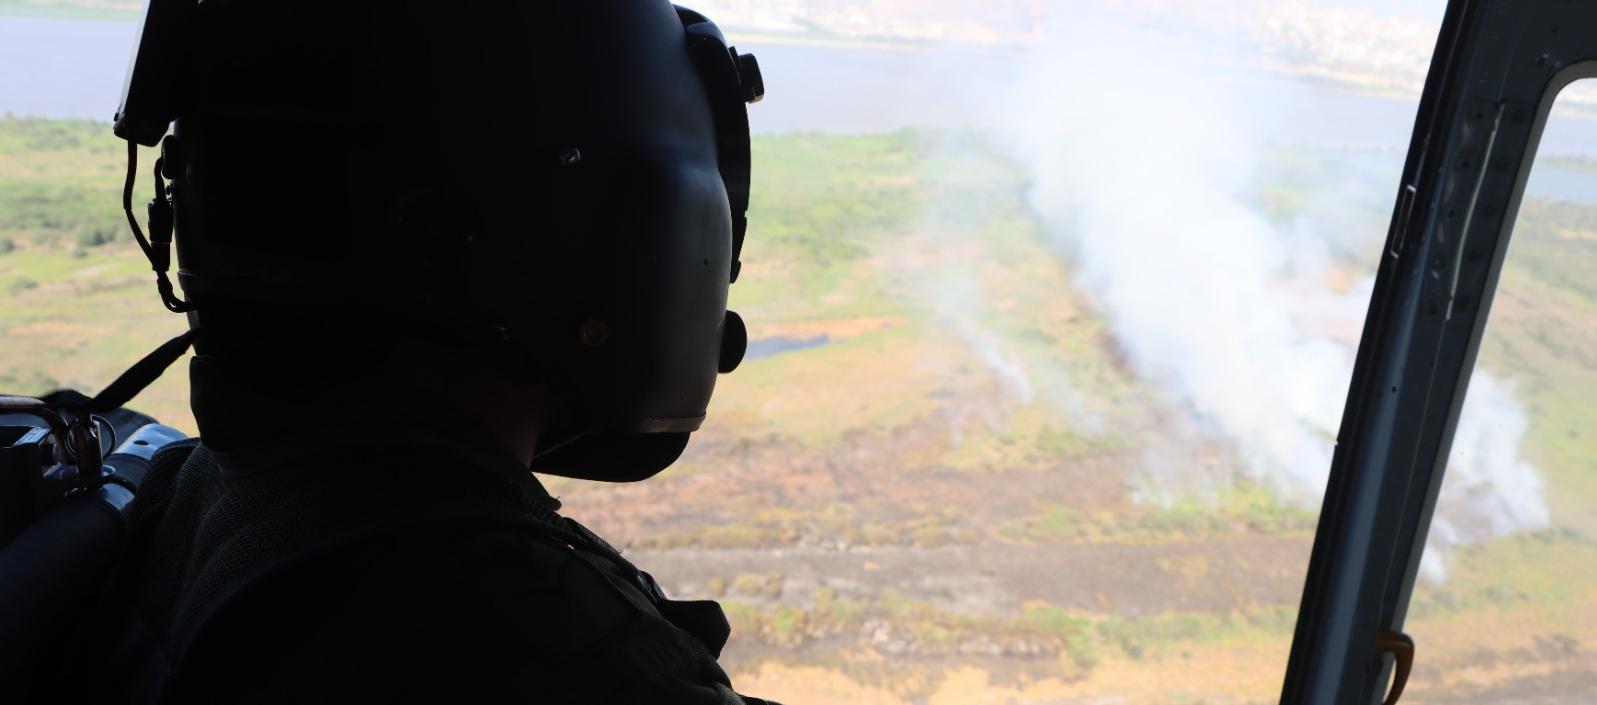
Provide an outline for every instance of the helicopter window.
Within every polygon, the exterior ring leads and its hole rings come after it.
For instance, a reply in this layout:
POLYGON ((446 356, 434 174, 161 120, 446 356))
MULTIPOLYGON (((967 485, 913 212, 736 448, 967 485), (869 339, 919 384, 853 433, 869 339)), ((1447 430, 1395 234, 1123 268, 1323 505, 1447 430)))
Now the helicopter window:
POLYGON ((1593 431, 1597 394, 1597 294, 1592 275, 1597 269, 1597 122, 1591 118, 1595 82, 1578 82, 1563 90, 1554 106, 1528 182, 1454 440, 1405 629, 1426 652, 1411 682, 1413 702, 1489 701, 1507 694, 1527 702, 1555 702, 1597 694, 1592 668, 1597 622, 1591 609, 1597 590, 1597 439, 1593 431))
POLYGON ((756 184, 744 273, 731 298, 751 327, 750 361, 719 385, 710 420, 680 465, 651 483, 622 489, 555 482, 571 513, 619 540, 675 594, 718 598, 733 611, 728 663, 743 688, 796 702, 937 702, 1117 698, 1130 702, 1267 702, 1279 693, 1337 425, 1442 4, 1327 3, 1274 13, 1262 43, 1195 9, 1160 18, 1142 9, 1064 3, 1023 23, 1014 43, 937 43, 880 54, 837 39, 819 46, 751 39, 739 45, 761 56, 771 95, 754 109, 756 184))
MULTIPOLYGON (((740 689, 790 703, 1112 700, 1131 703, 1264 702, 1278 694, 1355 350, 1443 2, 1318 0, 1255 12, 1161 2, 793 2, 697 3, 764 66, 770 97, 753 107, 755 183, 744 272, 731 297, 752 333, 747 362, 721 382, 706 425, 680 463, 652 482, 627 487, 549 480, 571 514, 613 540, 678 597, 722 600, 734 621, 726 663, 740 689)), ((148 269, 120 221, 121 147, 99 121, 113 104, 136 24, 102 3, 57 2, 71 12, 11 14, 0 5, 0 142, 0 393, 100 388, 135 358, 185 327, 149 294, 148 269), (34 55, 63 78, 39 86, 34 55)), ((185 374, 175 369, 133 405, 191 433, 185 374)), ((1502 384, 1528 410, 1532 386, 1503 371, 1502 384)))
POLYGON ((1574 702, 1589 699, 1592 685, 1582 640, 1593 580, 1583 553, 1591 509, 1583 501, 1592 447, 1582 439, 1587 408, 1584 325, 1586 255, 1583 216, 1592 199, 1584 179, 1596 129, 1583 116, 1591 88, 1570 82, 1597 74, 1587 35, 1568 29, 1592 26, 1590 5, 1485 1, 1449 3, 1423 98, 1379 272, 1317 535, 1282 697, 1282 703, 1380 702, 1383 689, 1402 687, 1405 702, 1574 702))

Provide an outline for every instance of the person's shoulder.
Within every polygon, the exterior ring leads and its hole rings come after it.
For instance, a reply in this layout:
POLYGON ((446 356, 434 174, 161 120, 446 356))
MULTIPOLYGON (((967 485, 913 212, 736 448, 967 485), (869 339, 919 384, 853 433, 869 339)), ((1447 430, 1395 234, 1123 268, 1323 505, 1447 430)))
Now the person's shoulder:
POLYGON ((273 615, 267 619, 246 618, 241 625, 248 631, 316 631, 338 640, 370 641, 379 634, 392 645, 449 644, 472 651, 497 650, 553 659, 593 648, 631 618, 636 611, 599 572, 567 547, 513 530, 416 525, 402 530, 381 532, 306 559, 264 579, 250 591, 234 615, 273 615))
POLYGON ((324 578, 399 594, 411 609, 442 615, 470 631, 500 633, 519 650, 532 650, 552 656, 562 652, 576 653, 596 646, 640 613, 641 592, 633 595, 600 558, 582 553, 548 535, 514 526, 485 526, 472 522, 423 523, 369 538, 317 561, 311 572, 332 571, 324 578))
POLYGON ((577 650, 598 641, 635 615, 637 607, 595 564, 594 560, 563 544, 538 535, 513 529, 497 529, 460 537, 453 542, 453 555, 446 560, 457 568, 465 592, 470 594, 473 604, 504 615, 506 622, 532 628, 539 634, 570 635, 560 646, 577 650))
POLYGON ((408 531, 388 533, 319 557, 252 596, 211 653, 250 654, 248 661, 276 673, 284 684, 299 683, 316 692, 339 692, 404 672, 417 693, 460 695, 468 690, 488 701, 512 693, 548 702, 673 702, 729 705, 741 703, 709 655, 689 642, 691 638, 635 604, 601 560, 533 533, 502 527, 489 530, 416 525, 408 531))

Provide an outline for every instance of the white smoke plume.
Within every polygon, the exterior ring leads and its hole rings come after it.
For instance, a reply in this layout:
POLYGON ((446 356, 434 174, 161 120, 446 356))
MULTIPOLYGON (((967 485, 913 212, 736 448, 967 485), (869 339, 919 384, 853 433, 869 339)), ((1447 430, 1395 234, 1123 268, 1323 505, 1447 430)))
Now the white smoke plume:
MULTIPOLYGON (((934 315, 939 329, 952 335, 959 345, 972 355, 982 378, 993 383, 997 395, 967 394, 946 413, 953 422, 955 445, 963 442, 962 424, 970 418, 980 419, 992 431, 1002 431, 1012 410, 1041 402, 1083 434, 1094 435, 1101 430, 1101 420, 1089 410, 1066 367, 1054 359, 1027 359, 1021 346, 992 324, 1003 316, 995 302, 1004 292, 991 289, 981 270, 993 253, 974 230, 993 206, 986 196, 931 179, 928 200, 922 212, 922 220, 910 236, 911 249, 932 254, 921 265, 899 269, 934 315)), ((917 148, 938 156, 954 169, 990 169, 990 156, 984 150, 973 158, 972 133, 930 133, 918 136, 917 148)))
MULTIPOLYGON (((1528 428, 1528 420, 1521 404, 1514 398, 1513 386, 1479 370, 1473 375, 1456 431, 1441 493, 1430 531, 1431 548, 1479 541, 1550 524, 1550 515, 1540 474, 1520 453, 1520 446, 1528 428)), ((1445 550, 1428 550, 1421 563, 1422 575, 1438 582, 1446 579, 1445 550)))
MULTIPOLYGON (((996 399, 965 389, 966 394, 946 412, 953 444, 958 447, 965 442, 966 424, 974 419, 994 431, 1002 430, 1013 407, 1030 405, 1038 395, 1030 371, 1012 347, 983 322, 991 320, 993 312, 989 304, 991 297, 969 257, 954 256, 936 266, 906 272, 918 293, 929 305, 940 328, 951 333, 957 342, 975 356, 984 378, 996 384, 996 399)), ((918 249, 930 252, 958 252, 960 243, 970 237, 969 233, 942 227, 932 215, 913 234, 918 249)))
POLYGON ((987 294, 978 282, 974 272, 958 265, 940 269, 935 275, 916 280, 929 300, 941 326, 950 331, 973 352, 999 386, 1000 391, 1008 400, 1024 405, 1033 402, 1036 392, 1025 365, 1001 339, 980 322, 991 315, 985 304, 987 294))
MULTIPOLYGON (((1007 106, 1016 153, 1034 178, 1029 200, 1075 269, 1076 284, 1105 316, 1133 371, 1191 410, 1200 423, 1240 452, 1247 473, 1287 502, 1316 509, 1320 502, 1370 288, 1369 280, 1350 280, 1338 267, 1337 253, 1378 247, 1382 232, 1352 233, 1273 223, 1247 200, 1270 129, 1271 105, 1202 54, 1137 28, 1075 12, 1051 17, 1041 42, 1025 59, 1016 99, 1007 106)), ((1548 519, 1539 477, 1519 452, 1527 420, 1510 387, 1478 371, 1455 440, 1455 452, 1431 545, 1478 540, 1545 525, 1548 519)))
POLYGON ((973 317, 976 310, 970 303, 976 299, 961 298, 944 293, 933 297, 940 324, 952 331, 965 346, 974 353, 992 379, 997 382, 1001 396, 998 400, 965 399, 950 411, 952 440, 956 447, 965 443, 965 423, 972 418, 980 419, 992 431, 1002 430, 1011 405, 1025 405, 1033 402, 1036 392, 1025 364, 1002 341, 973 317))

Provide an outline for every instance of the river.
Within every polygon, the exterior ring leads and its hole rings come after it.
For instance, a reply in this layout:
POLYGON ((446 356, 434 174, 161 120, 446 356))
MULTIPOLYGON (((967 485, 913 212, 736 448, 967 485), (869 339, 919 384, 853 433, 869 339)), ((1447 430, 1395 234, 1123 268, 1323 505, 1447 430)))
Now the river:
MULTIPOLYGON (((750 112, 756 132, 812 131, 853 133, 889 131, 911 126, 980 127, 991 123, 998 98, 1013 90, 1022 56, 1017 52, 966 47, 908 50, 752 42, 741 48, 759 55, 770 91, 768 99, 750 112)), ((0 15, 0 113, 109 120, 114 114, 137 26, 129 21, 78 20, 0 15)), ((1267 142, 1335 147, 1371 153, 1390 162, 1394 180, 1414 122, 1415 99, 1373 96, 1261 72, 1230 70, 1218 74, 1216 96, 1239 96, 1257 108, 1267 142)), ((1597 203, 1597 176, 1543 164, 1538 166, 1530 188, 1533 194, 1597 203)), ((1597 120, 1571 117, 1554 120, 1543 141, 1542 154, 1597 156, 1597 120)))

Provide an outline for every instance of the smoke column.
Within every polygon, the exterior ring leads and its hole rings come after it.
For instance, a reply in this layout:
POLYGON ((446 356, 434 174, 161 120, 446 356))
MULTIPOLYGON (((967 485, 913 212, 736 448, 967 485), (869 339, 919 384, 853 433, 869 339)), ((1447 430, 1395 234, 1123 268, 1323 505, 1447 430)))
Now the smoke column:
MULTIPOLYGON (((1081 13, 1056 13, 1021 69, 1017 92, 1004 110, 1014 149, 1034 179, 1028 200, 1075 271, 1075 284, 1105 316, 1132 369, 1240 453, 1247 475, 1273 490, 1282 501, 1310 508, 1319 507, 1371 281, 1347 283, 1335 253, 1378 248, 1382 231, 1353 233, 1273 223, 1246 200, 1270 129, 1267 90, 1246 91, 1209 56, 1147 31, 1081 13)), ((1455 450, 1431 542, 1434 549, 1546 525, 1548 515, 1539 476, 1518 451, 1528 422, 1510 387, 1477 370, 1457 434, 1455 450)), ((1443 579, 1442 562, 1427 561, 1428 576, 1443 579)))

